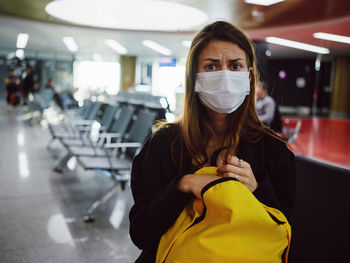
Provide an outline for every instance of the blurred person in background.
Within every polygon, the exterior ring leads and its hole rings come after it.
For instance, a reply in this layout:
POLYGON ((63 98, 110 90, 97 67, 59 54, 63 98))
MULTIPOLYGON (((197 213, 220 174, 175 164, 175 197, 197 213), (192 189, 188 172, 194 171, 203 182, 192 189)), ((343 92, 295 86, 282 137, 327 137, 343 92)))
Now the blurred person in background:
POLYGON ((48 81, 45 87, 45 88, 55 90, 54 83, 53 79, 51 78, 49 79, 48 80, 48 81))
POLYGON ((259 120, 265 125, 269 127, 270 127, 271 124, 274 118, 275 112, 276 103, 272 97, 268 95, 268 91, 266 85, 266 83, 262 81, 261 80, 257 86, 256 93, 256 109, 259 120))
POLYGON ((282 131, 282 119, 279 111, 279 107, 278 105, 272 97, 268 95, 268 90, 265 82, 262 81, 261 80, 257 86, 256 93, 256 109, 259 120, 265 125, 270 128, 276 132, 281 133, 282 131))
POLYGON ((49 78, 47 84, 45 85, 45 89, 49 89, 53 91, 54 92, 53 99, 56 104, 57 105, 62 109, 64 109, 64 106, 60 97, 60 94, 57 93, 55 89, 54 82, 55 81, 51 78, 49 78))
POLYGON ((34 89, 34 84, 35 84, 31 67, 26 67, 24 74, 25 75, 22 81, 22 100, 23 105, 25 105, 27 104, 28 96, 29 93, 33 93, 34 89))
POLYGON ((20 80, 16 74, 16 70, 13 68, 11 68, 9 74, 5 79, 6 88, 7 96, 7 101, 8 105, 18 105, 20 101, 20 86, 19 88, 20 80))

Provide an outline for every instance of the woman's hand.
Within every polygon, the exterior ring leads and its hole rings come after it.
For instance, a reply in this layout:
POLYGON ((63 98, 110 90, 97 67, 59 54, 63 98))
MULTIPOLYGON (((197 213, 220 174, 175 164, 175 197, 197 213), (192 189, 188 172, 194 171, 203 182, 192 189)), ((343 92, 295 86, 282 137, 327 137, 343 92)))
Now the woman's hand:
POLYGON ((184 192, 192 192, 196 197, 201 199, 202 198, 201 193, 202 190, 207 184, 220 178, 222 178, 216 175, 198 174, 188 174, 184 176, 179 180, 178 185, 179 190, 180 190, 184 192))
POLYGON ((235 178, 243 184, 252 192, 254 192, 258 186, 258 184, 256 180, 252 170, 249 163, 246 162, 241 159, 239 159, 235 156, 229 156, 227 159, 225 165, 218 157, 218 173, 219 173, 224 177, 231 177, 235 178))

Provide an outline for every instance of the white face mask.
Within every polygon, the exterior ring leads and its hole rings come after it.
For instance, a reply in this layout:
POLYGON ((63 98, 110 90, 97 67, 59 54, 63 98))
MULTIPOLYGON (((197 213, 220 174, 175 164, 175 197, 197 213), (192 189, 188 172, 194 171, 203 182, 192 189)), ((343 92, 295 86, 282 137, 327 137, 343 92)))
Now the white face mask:
POLYGON ((198 96, 201 101, 205 106, 214 111, 220 113, 231 113, 235 111, 243 102, 245 98, 249 93, 250 91, 249 72, 240 72, 223 70, 221 71, 208 72, 200 73, 196 73, 195 92, 198 92, 198 96))

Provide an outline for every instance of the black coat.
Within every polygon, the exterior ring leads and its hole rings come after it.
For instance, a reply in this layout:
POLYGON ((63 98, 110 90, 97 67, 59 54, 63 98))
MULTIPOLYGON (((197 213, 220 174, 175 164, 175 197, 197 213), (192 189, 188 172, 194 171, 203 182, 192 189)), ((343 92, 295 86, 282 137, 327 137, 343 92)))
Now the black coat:
MULTIPOLYGON (((178 165, 172 161, 170 149, 172 140, 177 132, 177 127, 161 129, 148 140, 133 162, 131 177, 131 186, 135 203, 130 212, 130 235, 135 245, 143 251, 136 262, 155 262, 156 253, 160 238, 173 224, 188 202, 194 197, 192 193, 185 193, 177 189, 177 181, 186 174, 193 173, 197 168, 192 166, 192 159, 187 152, 184 156, 183 168, 180 172, 178 165)), ((250 164, 259 187, 254 191, 255 197, 264 204, 281 210, 288 218, 294 205, 295 191, 295 172, 294 155, 284 143, 268 135, 264 135, 257 143, 251 143, 241 138, 237 156, 250 164)))

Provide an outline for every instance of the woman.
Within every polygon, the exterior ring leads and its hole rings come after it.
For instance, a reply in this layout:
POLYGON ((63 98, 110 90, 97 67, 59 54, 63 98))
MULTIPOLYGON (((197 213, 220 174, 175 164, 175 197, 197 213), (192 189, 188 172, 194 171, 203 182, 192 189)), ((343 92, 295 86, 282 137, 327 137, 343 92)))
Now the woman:
POLYGON ((226 22, 219 21, 205 27, 194 38, 189 52, 187 64, 185 108, 182 118, 173 124, 163 124, 160 129, 151 136, 133 162, 131 181, 131 186, 135 203, 130 212, 130 234, 133 241, 143 252, 136 262, 154 262, 160 238, 174 223, 184 208, 193 197, 201 198, 201 191, 207 184, 220 178, 216 175, 193 175, 198 168, 211 165, 218 166, 221 177, 234 177, 247 187, 261 203, 281 210, 288 217, 294 204, 295 186, 295 177, 294 156, 288 149, 284 142, 271 131, 259 122, 255 109, 255 91, 258 75, 253 45, 240 29, 226 22))

